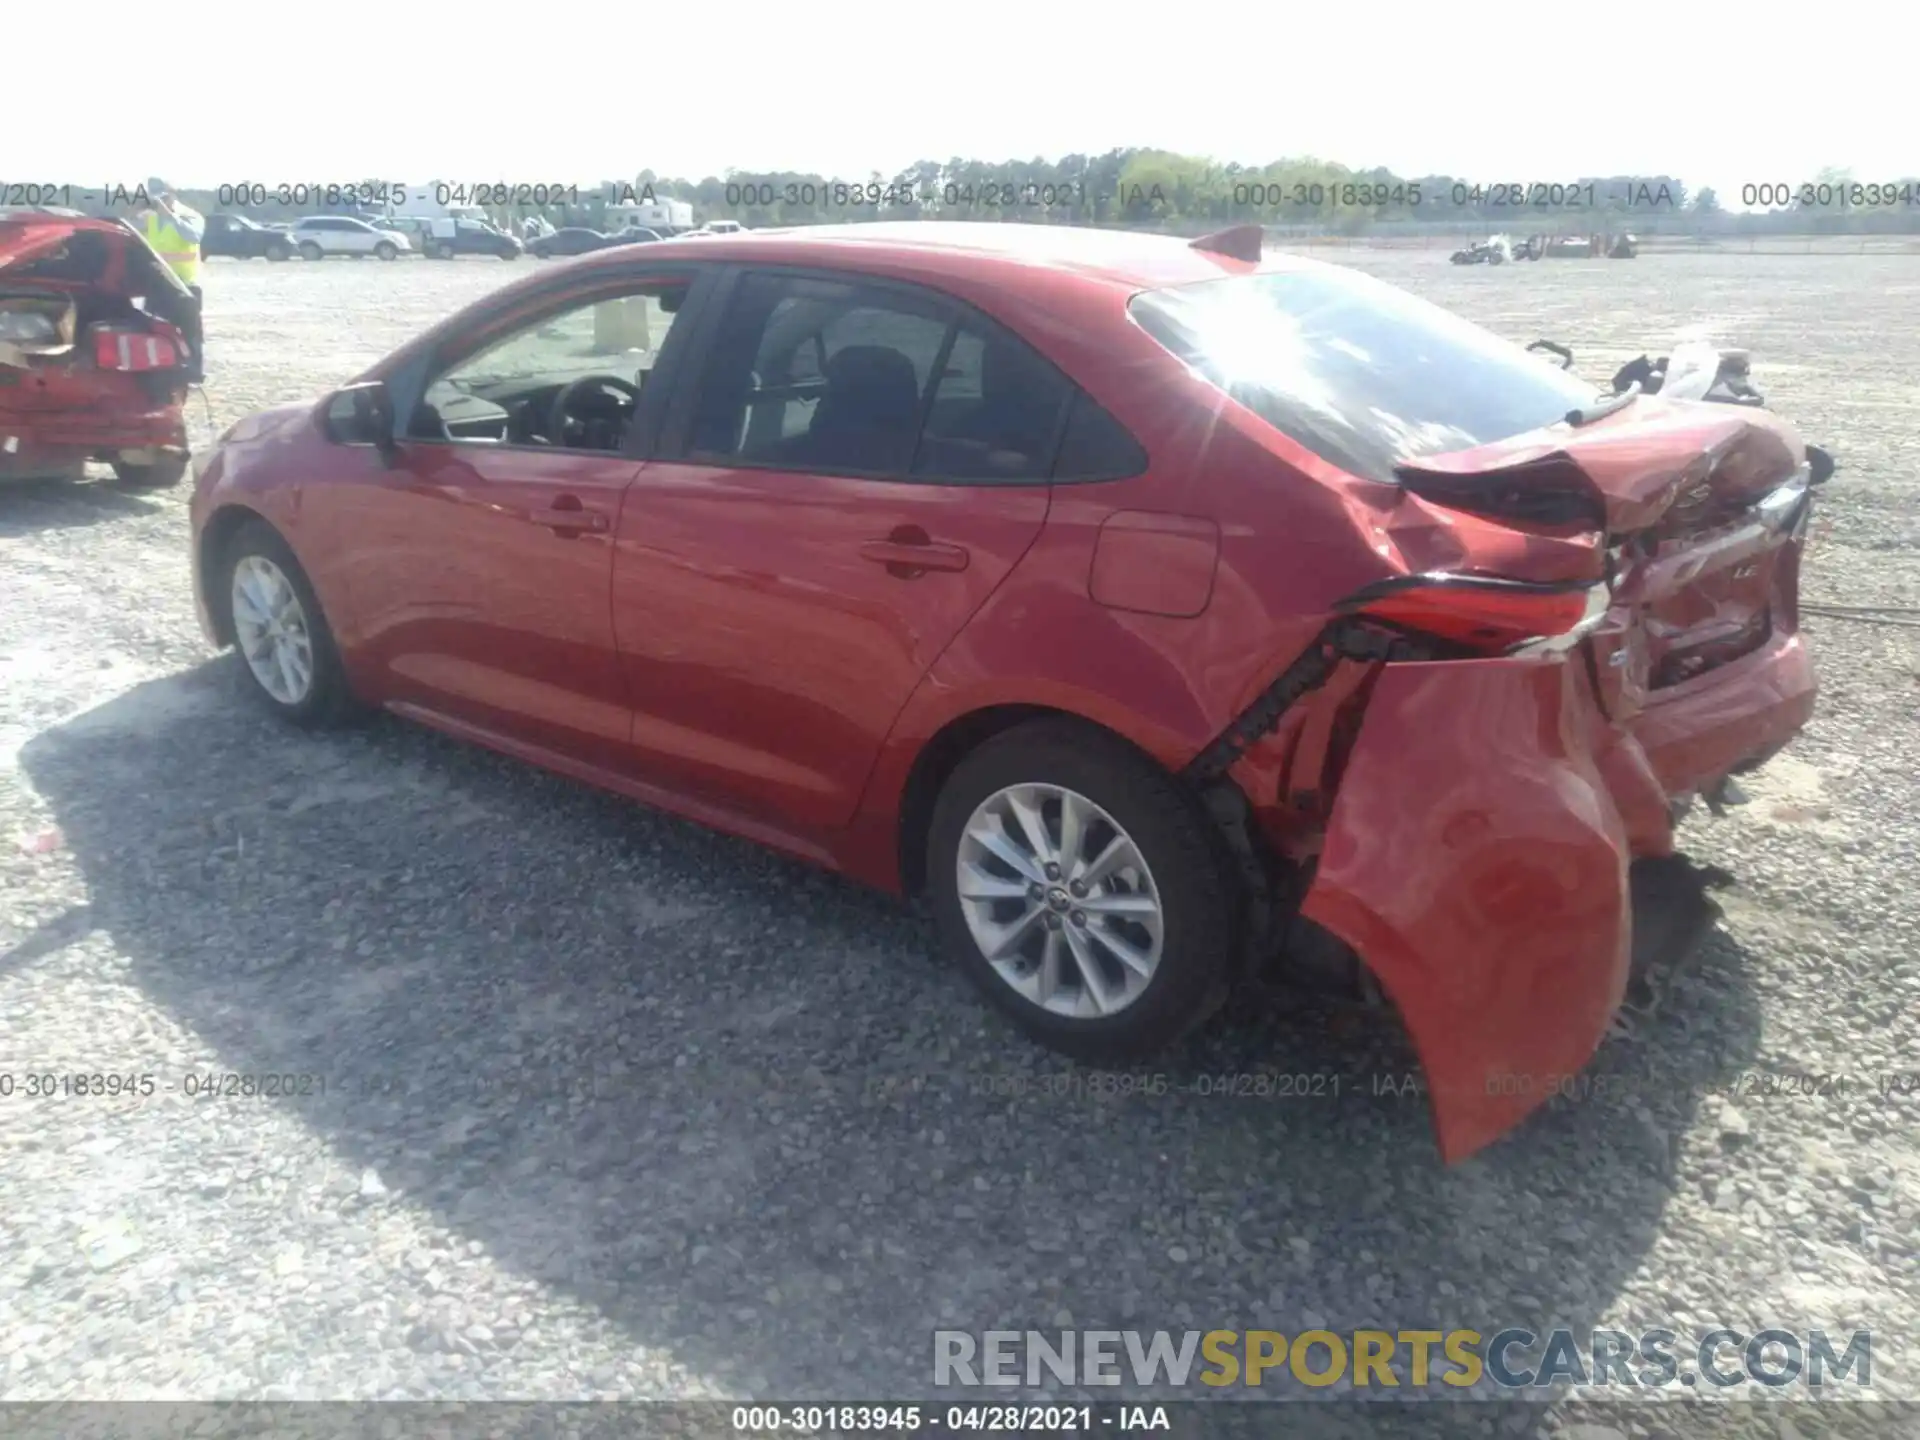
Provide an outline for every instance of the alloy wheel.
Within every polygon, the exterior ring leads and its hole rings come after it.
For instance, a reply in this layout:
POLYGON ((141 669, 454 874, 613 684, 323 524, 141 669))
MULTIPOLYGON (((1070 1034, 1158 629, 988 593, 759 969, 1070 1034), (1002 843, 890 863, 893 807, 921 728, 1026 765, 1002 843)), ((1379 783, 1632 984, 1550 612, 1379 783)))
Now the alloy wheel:
POLYGON ((314 649, 309 623, 297 592, 284 572, 268 558, 256 554, 244 556, 235 567, 232 579, 231 600, 237 643, 253 677, 276 702, 289 707, 301 704, 311 691, 314 677, 314 649))
POLYGON ((965 921, 980 952, 1003 982, 1028 1001, 1055 1015, 1095 1020, 1121 1012, 1138 1000, 1153 979, 1163 951, 1164 920, 1159 892, 1141 849, 1109 813, 1078 792, 1050 784, 1021 784, 997 791, 977 807, 963 830, 956 860, 957 892, 965 921))

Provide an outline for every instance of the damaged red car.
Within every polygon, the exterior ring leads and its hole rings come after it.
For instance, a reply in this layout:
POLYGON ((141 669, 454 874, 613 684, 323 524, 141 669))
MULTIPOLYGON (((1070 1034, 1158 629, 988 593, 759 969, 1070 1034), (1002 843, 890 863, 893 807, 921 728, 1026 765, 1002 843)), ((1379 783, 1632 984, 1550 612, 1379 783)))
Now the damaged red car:
POLYGON ((80 478, 89 460, 110 464, 119 483, 131 489, 177 485, 187 474, 190 455, 183 410, 189 386, 201 379, 199 301, 133 228, 121 222, 31 210, 0 211, 0 479, 80 478))
POLYGON ((1596 388, 1438 307, 1354 271, 1269 253, 1251 230, 1196 241, 1049 227, 918 223, 674 241, 601 253, 510 285, 414 341, 329 398, 263 412, 234 427, 205 461, 193 495, 195 585, 204 624, 273 711, 313 726, 377 706, 890 889, 928 896, 956 961, 1029 1036, 1102 1064, 1139 1061, 1207 1018, 1250 966, 1312 973, 1389 998, 1422 1058, 1443 1155, 1457 1159, 1499 1136, 1593 1054, 1624 991, 1636 941, 1685 930, 1652 913, 1680 812, 1783 747, 1810 718, 1816 689, 1795 606, 1810 503, 1832 465, 1768 410, 1596 388))

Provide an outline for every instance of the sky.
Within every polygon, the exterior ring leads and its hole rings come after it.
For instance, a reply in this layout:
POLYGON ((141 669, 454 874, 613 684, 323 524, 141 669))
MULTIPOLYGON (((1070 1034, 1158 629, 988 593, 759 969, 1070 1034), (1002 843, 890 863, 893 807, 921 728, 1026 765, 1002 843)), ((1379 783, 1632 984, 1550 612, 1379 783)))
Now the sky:
POLYGON ((15 57, 43 49, 78 88, 78 104, 33 106, 0 149, 0 182, 134 183, 156 175, 178 188, 347 181, 593 183, 641 170, 696 179, 730 170, 793 170, 860 179, 926 158, 1015 159, 1145 145, 1251 164, 1291 155, 1497 183, 1563 182, 1585 175, 1670 173, 1736 207, 1744 183, 1810 181, 1825 166, 1849 167, 1862 182, 1920 174, 1920 133, 1910 98, 1920 78, 1895 5, 1734 3, 1456 5, 1339 3, 1311 12, 1273 0, 1176 7, 987 0, 950 7, 891 4, 723 5, 566 0, 555 6, 371 4, 347 0, 291 11, 244 0, 198 0, 139 27, 129 6, 75 41, 76 4, 16 6, 6 25, 15 57))

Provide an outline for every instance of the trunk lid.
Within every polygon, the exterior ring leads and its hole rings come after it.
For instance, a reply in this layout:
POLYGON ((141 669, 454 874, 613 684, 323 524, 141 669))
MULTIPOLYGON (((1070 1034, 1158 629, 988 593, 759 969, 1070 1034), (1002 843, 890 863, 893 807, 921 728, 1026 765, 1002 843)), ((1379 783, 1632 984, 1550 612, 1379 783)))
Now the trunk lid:
POLYGON ((1412 492, 1441 504, 1479 501, 1500 518, 1528 519, 1525 496, 1544 492, 1564 501, 1567 514, 1592 517, 1616 540, 1658 528, 1662 534, 1684 534, 1745 508, 1791 476, 1805 455, 1796 431, 1768 411, 1644 397, 1601 420, 1580 428, 1562 425, 1396 467, 1395 476, 1412 492))
POLYGON ((119 294, 160 292, 185 297, 190 292, 131 225, 122 221, 17 211, 0 211, 0 283, 15 285, 29 282, 66 290, 92 287, 119 294))
POLYGON ((105 228, 118 229, 107 222, 15 211, 0 214, 0 272, 27 264, 60 248, 68 238, 80 230, 105 228))
POLYGON ((1565 425, 1397 467, 1396 476, 1407 490, 1430 504, 1466 512, 1524 532, 1598 535, 1606 547, 1614 600, 1606 618, 1585 641, 1600 701, 1616 722, 1637 714, 1657 692, 1690 681, 1761 647, 1776 631, 1797 626, 1797 560, 1804 529, 1809 474, 1806 448, 1794 428, 1766 410, 1643 397, 1602 419, 1581 427, 1565 425))
POLYGON ((0 211, 0 308, 8 312, 0 325, 0 403, 11 409, 70 408, 76 405, 113 408, 107 400, 22 384, 27 369, 55 366, 68 373, 124 371, 137 376, 125 398, 137 404, 163 401, 176 385, 200 381, 203 371, 200 302, 130 225, 118 221, 32 212, 0 211), (65 307, 52 336, 35 318, 53 301, 65 307))

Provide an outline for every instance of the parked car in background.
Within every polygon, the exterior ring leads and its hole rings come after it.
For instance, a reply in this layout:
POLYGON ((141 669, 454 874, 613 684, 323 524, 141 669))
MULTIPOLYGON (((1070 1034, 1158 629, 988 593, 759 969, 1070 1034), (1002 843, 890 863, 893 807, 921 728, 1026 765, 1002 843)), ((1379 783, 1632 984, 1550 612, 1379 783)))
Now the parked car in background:
POLYGON ((303 259, 311 261, 341 255, 363 258, 370 254, 389 262, 404 253, 412 253, 413 247, 407 236, 398 230, 376 227, 363 220, 342 216, 309 216, 296 221, 289 233, 303 259))
POLYGON ((189 386, 201 378, 199 301, 128 224, 120 221, 50 213, 0 212, 0 479, 80 479, 89 460, 107 462, 124 487, 144 489, 176 485, 186 474, 189 448, 183 412, 189 386))
POLYGON ((462 219, 430 226, 419 242, 422 253, 429 259, 452 259, 462 255, 484 255, 506 260, 518 259, 526 249, 521 241, 488 223, 462 219))
POLYGON ((395 231, 406 236, 413 248, 424 253, 426 239, 429 233, 428 222, 418 217, 395 215, 368 220, 375 228, 395 231))
POLYGON ((263 225, 244 216, 223 213, 211 216, 206 221, 201 247, 203 257, 226 257, 242 259, 263 258, 274 261, 289 261, 297 251, 285 224, 263 225))
POLYGON ((654 231, 640 227, 633 227, 610 234, 585 227, 566 227, 526 243, 526 251, 539 259, 575 256, 618 246, 658 242, 662 238, 654 231))
POLYGON ((1674 851, 1678 816, 1788 745, 1814 712, 1815 680, 1796 605, 1811 508, 1832 467, 1769 410, 1601 390, 1457 316, 1359 271, 1264 251, 1253 224, 1195 240, 1047 225, 873 223, 613 249, 475 301, 329 397, 256 413, 222 437, 193 494, 191 562, 202 623, 262 704, 293 724, 322 725, 375 705, 898 892, 926 894, 952 958, 1028 1036, 1091 1063, 1140 1064, 1220 1009, 1243 974, 1272 967, 1392 1003, 1421 1062, 1442 1156, 1453 1161, 1495 1140, 1585 1066, 1609 1029, 1643 938, 1671 957, 1699 939, 1698 909, 1665 910, 1687 862, 1674 851))
POLYGON ((563 227, 527 242, 527 253, 542 259, 575 256, 605 248, 608 237, 596 230, 586 227, 563 227))

